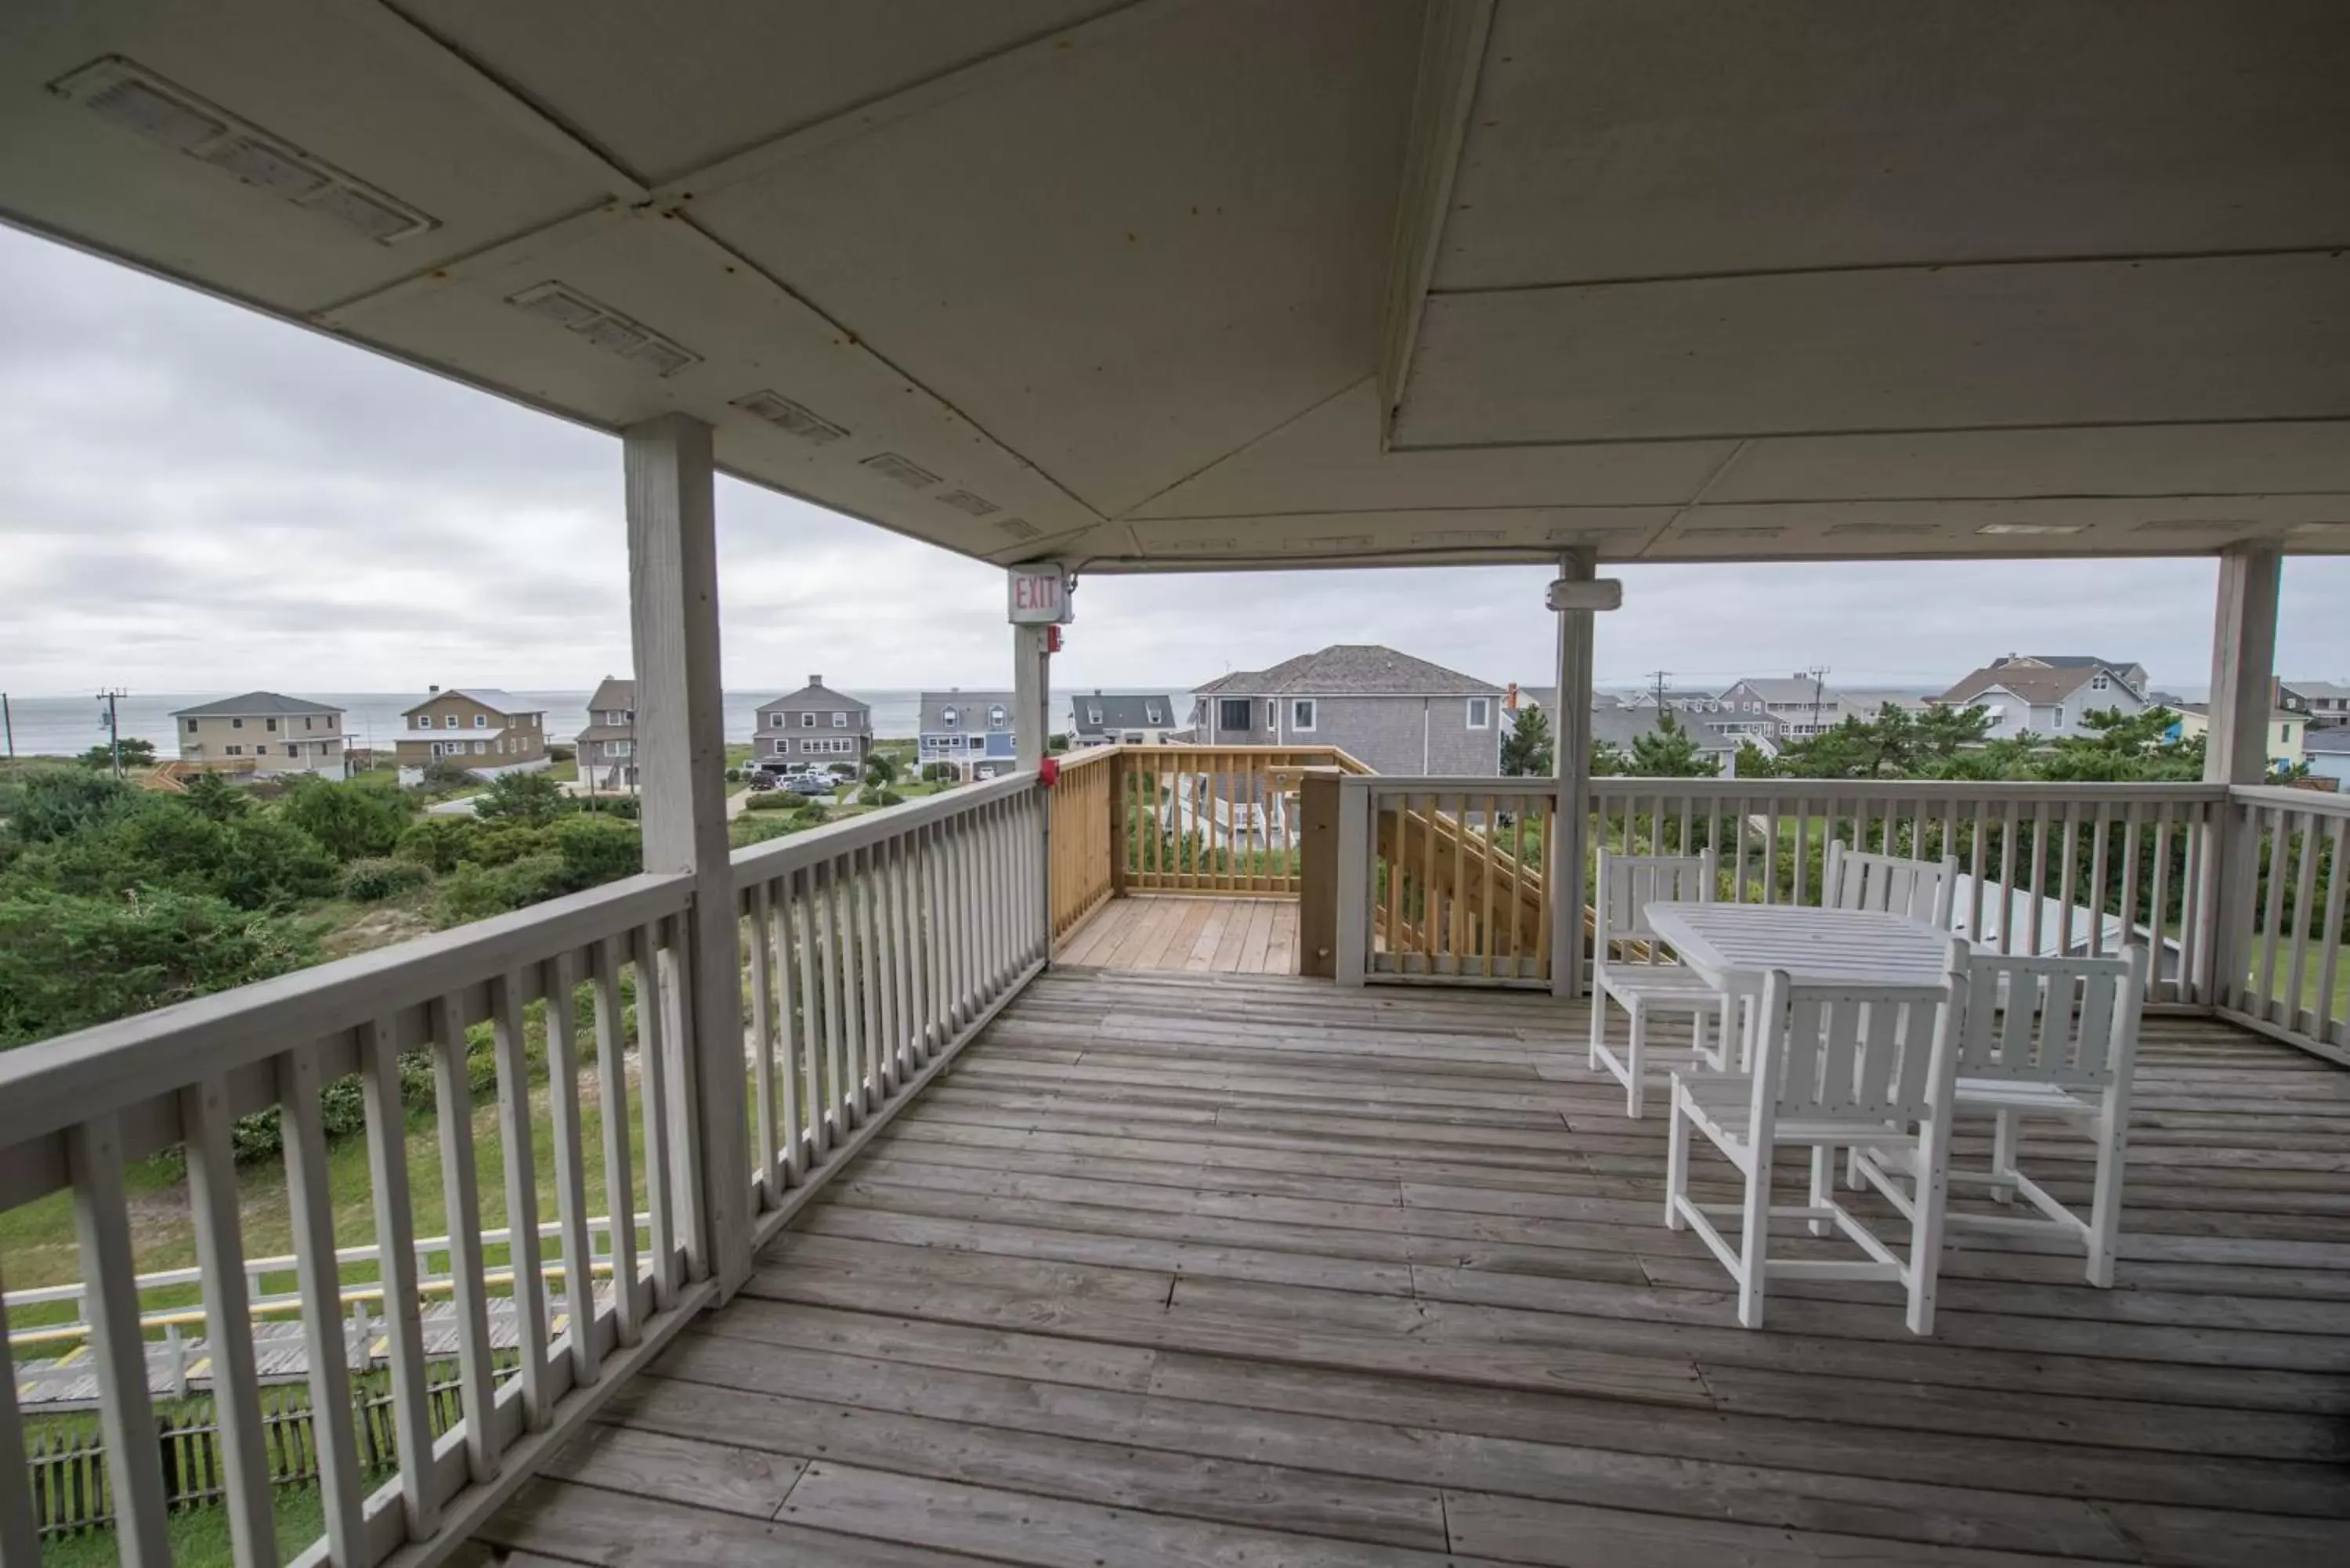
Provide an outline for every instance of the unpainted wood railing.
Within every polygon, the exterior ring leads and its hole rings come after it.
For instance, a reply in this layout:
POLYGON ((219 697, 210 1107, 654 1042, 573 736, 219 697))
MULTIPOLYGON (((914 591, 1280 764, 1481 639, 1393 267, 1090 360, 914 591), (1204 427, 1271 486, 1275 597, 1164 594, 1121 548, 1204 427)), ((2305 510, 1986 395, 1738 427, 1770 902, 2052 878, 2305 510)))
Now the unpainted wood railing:
POLYGON ((1544 877, 1553 845, 1557 786, 1549 779, 1398 780, 1373 778, 1361 784, 1370 850, 1366 969, 1368 975, 1402 980, 1432 980, 1461 983, 1549 984, 1553 966, 1552 909, 1544 877))
POLYGON ((1183 745, 1111 746, 1109 847, 1115 891, 1295 898, 1301 889, 1300 858, 1303 826, 1291 792, 1296 769, 1332 766, 1354 775, 1370 771, 1348 753, 1331 746, 1217 747, 1183 745))
POLYGON ((1057 759, 1058 776, 1049 794, 1051 939, 1057 942, 1068 935, 1116 892, 1117 881, 1113 854, 1112 798, 1118 777, 1116 745, 1071 751, 1057 759))

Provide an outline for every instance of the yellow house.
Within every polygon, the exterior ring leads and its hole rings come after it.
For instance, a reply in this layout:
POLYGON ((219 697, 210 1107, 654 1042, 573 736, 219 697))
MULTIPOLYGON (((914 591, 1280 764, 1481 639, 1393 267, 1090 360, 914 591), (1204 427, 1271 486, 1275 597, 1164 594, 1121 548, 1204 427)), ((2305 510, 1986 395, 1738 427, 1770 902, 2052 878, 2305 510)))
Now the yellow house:
MULTIPOLYGON (((2305 758, 2303 738, 2306 728, 2306 716, 2280 709, 2272 711, 2266 729, 2266 751, 2272 765, 2286 767, 2299 765, 2305 758)), ((2208 707, 2204 704, 2179 704, 2178 737, 2183 740, 2209 732, 2208 707)))
POLYGON ((480 774, 545 767, 547 761, 545 711, 502 690, 480 688, 434 689, 425 701, 403 711, 403 729, 394 749, 401 769, 421 769, 435 762, 449 762, 480 774))
POLYGON ((346 737, 342 709, 268 691, 251 691, 236 697, 175 711, 172 715, 179 759, 203 771, 264 775, 306 773, 338 778, 346 776, 346 737))

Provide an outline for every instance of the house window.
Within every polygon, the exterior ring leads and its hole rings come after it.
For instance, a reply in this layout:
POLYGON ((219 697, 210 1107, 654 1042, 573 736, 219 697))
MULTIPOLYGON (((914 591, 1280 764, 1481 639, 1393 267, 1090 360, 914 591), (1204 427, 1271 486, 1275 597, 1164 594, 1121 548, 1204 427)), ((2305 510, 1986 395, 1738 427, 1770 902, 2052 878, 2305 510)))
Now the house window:
POLYGON ((941 716, 941 722, 950 727, 956 725, 959 720, 958 710, 951 706, 942 709, 941 716))
POLYGON ((197 733, 199 730, 199 722, 193 719, 186 720, 186 730, 188 733, 192 734, 197 733))
POLYGON ((2054 709, 2054 724, 2056 729, 2062 730, 2066 724, 2065 711, 2064 706, 2059 705, 2054 709))
POLYGON ((475 713, 473 717, 473 726, 477 729, 484 729, 487 727, 487 715, 483 713, 475 713))
POLYGON ((272 718, 265 720, 265 727, 270 732, 275 733, 279 728, 277 720, 272 718))
POLYGON ((1467 700, 1467 727, 1472 730, 1482 730, 1492 726, 1492 707, 1491 699, 1486 697, 1472 697, 1467 700))
POLYGON ((1153 705, 1146 707, 1146 723, 1151 726, 1159 726, 1162 722, 1159 710, 1153 705))
POLYGON ((460 716, 452 712, 444 717, 444 727, 450 729, 457 729, 460 725, 460 716))
POLYGON ((803 728, 816 728, 816 715, 813 711, 801 713, 801 723, 803 728))
POLYGON ((772 743, 773 755, 781 756, 785 754, 788 743, 786 740, 780 738, 775 738, 772 743))
POLYGON ((2108 689, 2108 677, 2102 672, 2094 677, 2091 682, 2091 691, 2102 692, 2108 689))
POLYGON ((1271 699, 1266 699, 1264 706, 1264 727, 1269 731, 1277 731, 1279 722, 1277 701, 1271 699))
POLYGON ((1291 709, 1291 728, 1300 732, 1311 732, 1315 728, 1316 708, 1315 700, 1309 698, 1292 699, 1291 709))
POLYGON ((837 729, 845 729, 848 727, 848 714, 844 711, 832 713, 833 727, 837 729))
POLYGON ((785 715, 778 711, 767 715, 769 728, 784 728, 785 715))
POLYGON ((1218 729, 1244 732, 1251 728, 1251 706, 1247 699, 1224 699, 1218 701, 1218 729))
POLYGON ((242 718, 233 718, 231 721, 232 728, 237 729, 241 729, 243 725, 243 722, 242 718))
POLYGON ((300 753, 300 747, 298 743, 289 742, 286 746, 286 754, 290 757, 298 757, 300 753))
POLYGON ((992 728, 1003 728, 1007 719, 1006 710, 1000 705, 991 707, 989 713, 989 721, 992 728))
POLYGON ((1089 706, 1087 710, 1087 725, 1098 728, 1103 722, 1103 711, 1097 706, 1089 706))
POLYGON ((974 734, 967 737, 967 749, 975 752, 985 751, 985 739, 982 736, 974 734))
POLYGON ((226 753, 233 756, 244 754, 242 745, 231 743, 226 748, 226 753))
POLYGON ((475 740, 473 743, 473 753, 478 755, 488 754, 488 742, 482 740, 475 740))

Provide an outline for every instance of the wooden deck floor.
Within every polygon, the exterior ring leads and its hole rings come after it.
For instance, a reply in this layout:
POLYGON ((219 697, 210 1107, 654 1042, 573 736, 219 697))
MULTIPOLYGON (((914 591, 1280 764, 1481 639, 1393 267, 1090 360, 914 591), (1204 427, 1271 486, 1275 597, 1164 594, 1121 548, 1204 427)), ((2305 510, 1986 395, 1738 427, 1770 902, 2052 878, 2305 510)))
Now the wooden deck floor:
MULTIPOLYGON (((1040 1563, 1069 1568, 1508 1563, 1601 1568, 1814 1563, 2020 1568, 2061 1562, 2341 1568, 2350 1548, 2350 1075, 2214 1023, 2148 1020, 2118 1289, 2089 1290, 2074 1260, 1999 1249, 1949 1253, 1937 1338, 1908 1336, 1892 1286, 1774 1283, 1768 1331, 1741 1331, 1711 1259, 1659 1223, 1663 1123, 1631 1124, 1583 1065, 1583 1011, 1525 997, 1388 989, 1343 993, 1308 981, 1057 971, 1037 981, 764 1257, 746 1293, 693 1326, 484 1532, 497 1546, 598 1564, 1040 1563)), ((2080 1189, 2085 1149, 2026 1144, 2060 1195, 2080 1189)))
POLYGON ((1141 895, 1112 898, 1065 940, 1055 959, 1063 966, 1169 971, 1295 975, 1300 906, 1295 899, 1141 895))

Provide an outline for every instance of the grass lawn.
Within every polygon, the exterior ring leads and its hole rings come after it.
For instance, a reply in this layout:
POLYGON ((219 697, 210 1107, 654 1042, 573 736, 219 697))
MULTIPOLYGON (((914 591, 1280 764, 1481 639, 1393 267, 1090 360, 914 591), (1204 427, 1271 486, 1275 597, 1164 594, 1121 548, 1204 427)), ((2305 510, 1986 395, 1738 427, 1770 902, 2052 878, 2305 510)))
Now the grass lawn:
MULTIPOLYGON (((0 1214, 0 1246, 11 1291, 74 1282, 84 1274, 74 1237, 70 1194, 61 1191, 0 1214)), ((196 1262, 185 1179, 170 1162, 156 1158, 132 1168, 127 1178, 136 1263, 140 1272, 190 1267, 196 1262)), ((275 1158, 248 1162, 238 1170, 244 1247, 248 1258, 286 1255, 293 1250, 284 1162, 275 1158)), ((376 1237, 365 1137, 353 1135, 329 1143, 328 1168, 338 1247, 367 1245, 376 1237)), ((442 1235, 448 1227, 435 1114, 417 1107, 407 1117, 405 1141, 417 1234, 442 1235)), ((507 1212, 504 1156, 494 1093, 474 1104, 471 1115, 475 1141, 480 1228, 504 1228, 507 1212)), ((581 1081, 582 1162, 591 1213, 608 1212, 600 1099, 594 1072, 584 1071, 581 1081)), ((536 1191, 542 1225, 556 1219, 550 1116, 542 1055, 530 1100, 536 1191)), ((641 1108, 631 1084, 631 1213, 645 1204, 641 1108)), ((9 1313, 11 1326, 20 1329, 69 1320, 70 1310, 59 1303, 9 1313)), ((147 1293, 147 1308, 198 1304, 199 1292, 192 1286, 147 1293)), ((346 1282, 373 1281, 378 1272, 372 1262, 346 1265, 346 1282)), ((272 1292, 291 1289, 291 1271, 264 1281, 272 1292)), ((504 1262, 504 1248, 491 1248, 492 1262, 504 1262)), ((41 1354, 32 1347, 19 1347, 20 1359, 41 1354)), ((550 1241, 546 1252, 551 1260, 560 1250, 550 1241)))
MULTIPOLYGON (((218 1506, 183 1511, 169 1516, 168 1535, 172 1562, 179 1568, 203 1568, 233 1563, 233 1548, 226 1511, 218 1506)), ((277 1545, 286 1557, 323 1534, 323 1507, 317 1484, 278 1488, 274 1498, 277 1545)), ((50 1539, 42 1545, 42 1568, 112 1568, 120 1561, 115 1530, 109 1528, 50 1539)))

